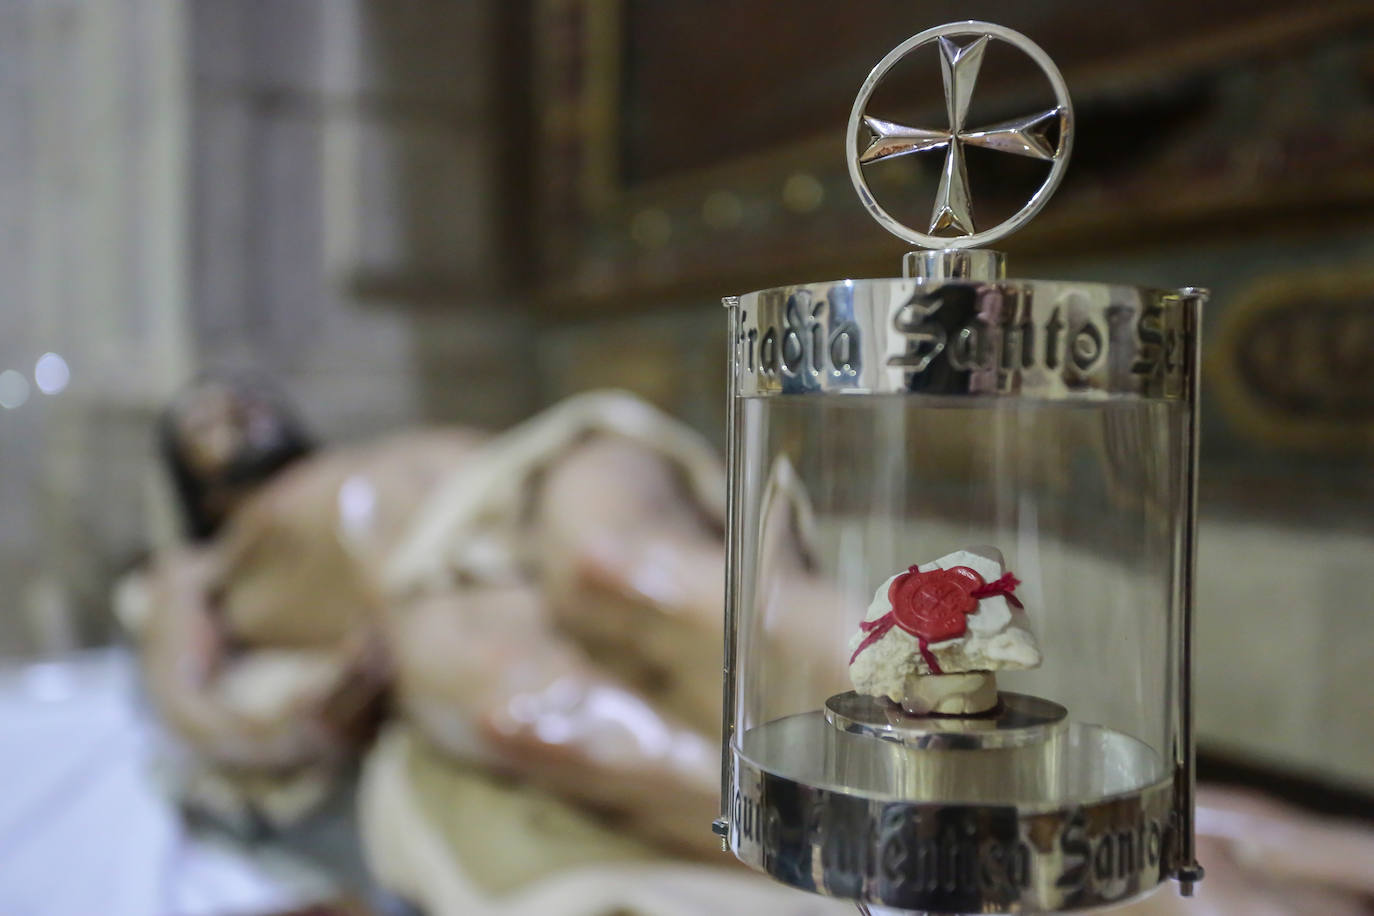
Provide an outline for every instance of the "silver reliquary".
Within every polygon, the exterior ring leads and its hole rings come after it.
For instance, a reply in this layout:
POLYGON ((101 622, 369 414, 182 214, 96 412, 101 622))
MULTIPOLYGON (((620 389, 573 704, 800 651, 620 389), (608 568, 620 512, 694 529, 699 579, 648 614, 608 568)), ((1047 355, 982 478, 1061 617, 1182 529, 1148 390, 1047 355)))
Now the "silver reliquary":
POLYGON ((1008 278, 1003 255, 985 247, 1035 216, 1064 175, 1073 136, 1073 114, 1064 80, 1045 52, 1018 33, 989 23, 961 22, 924 31, 896 47, 869 75, 854 105, 847 133, 848 167, 862 203, 882 226, 913 245, 901 277, 806 283, 728 297, 730 365, 729 496, 723 805, 717 830, 740 860, 793 887, 857 901, 870 912, 970 913, 1072 911, 1127 902, 1173 877, 1186 895, 1202 876, 1194 858, 1191 642, 1194 584, 1199 320, 1204 291, 1008 278), (980 67, 986 52, 1027 56, 1050 86, 1054 107, 986 126, 968 116, 980 67), (965 160, 970 148, 1040 161, 1045 180, 1017 213, 991 229, 975 226, 965 160), (915 52, 939 58, 948 120, 942 126, 909 126, 869 114, 870 96, 895 64, 915 52), (892 158, 911 155, 943 162, 930 224, 923 233, 903 225, 878 203, 868 180, 892 158))

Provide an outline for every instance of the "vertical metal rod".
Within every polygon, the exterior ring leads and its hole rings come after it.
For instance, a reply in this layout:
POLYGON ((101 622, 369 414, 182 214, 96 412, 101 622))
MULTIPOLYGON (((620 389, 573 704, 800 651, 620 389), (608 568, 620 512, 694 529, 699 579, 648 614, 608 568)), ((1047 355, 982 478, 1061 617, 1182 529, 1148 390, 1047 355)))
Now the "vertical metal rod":
POLYGON ((1180 726, 1181 774, 1176 788, 1179 842, 1174 878, 1179 882, 1180 895, 1187 897, 1192 896, 1195 884, 1203 878, 1204 871, 1196 859, 1195 824, 1195 793, 1196 779, 1193 669, 1196 593, 1199 459, 1201 402, 1202 309, 1209 295, 1207 289, 1185 288, 1179 291, 1189 306, 1183 311, 1190 342, 1189 349, 1187 459, 1188 463, 1185 499, 1185 512, 1181 642, 1179 666, 1180 678, 1180 726))
POLYGON ((728 311, 727 334, 727 504, 726 508, 723 660, 721 777, 720 815, 713 825, 716 834, 721 837, 723 850, 728 851, 730 802, 733 791, 732 768, 732 748, 735 725, 735 669, 736 635, 735 605, 737 598, 738 565, 737 546, 738 487, 740 476, 737 418, 738 365, 737 342, 740 319, 738 297, 726 297, 721 301, 728 311))

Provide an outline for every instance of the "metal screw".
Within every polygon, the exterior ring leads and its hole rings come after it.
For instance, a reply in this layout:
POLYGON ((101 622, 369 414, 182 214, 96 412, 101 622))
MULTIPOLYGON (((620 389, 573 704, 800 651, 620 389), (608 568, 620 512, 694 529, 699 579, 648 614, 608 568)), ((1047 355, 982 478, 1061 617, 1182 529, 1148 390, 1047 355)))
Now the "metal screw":
POLYGON ((1206 872, 1201 865, 1196 863, 1178 868, 1173 876, 1179 884, 1179 894, 1184 897, 1193 897, 1196 883, 1203 880, 1206 872))

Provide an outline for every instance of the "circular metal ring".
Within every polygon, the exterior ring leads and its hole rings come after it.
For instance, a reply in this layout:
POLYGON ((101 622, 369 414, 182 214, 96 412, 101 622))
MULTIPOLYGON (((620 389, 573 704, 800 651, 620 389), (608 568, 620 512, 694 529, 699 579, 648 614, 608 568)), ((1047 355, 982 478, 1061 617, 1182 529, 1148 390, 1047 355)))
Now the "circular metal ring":
POLYGON ((1067 729, 1067 710, 1061 705, 1040 697, 1004 691, 999 693, 999 705, 992 714, 973 716, 918 716, 909 714, 884 700, 848 691, 830 697, 823 708, 826 721, 840 731, 885 740, 913 749, 973 750, 1022 747, 1044 742, 1067 729))
MULTIPOLYGON (((901 43, 879 62, 866 79, 857 96, 849 119, 846 140, 846 159, 851 180, 863 205, 881 226, 899 238, 924 248, 943 249, 980 247, 1016 231, 1040 211, 1057 188, 1066 170, 1072 146, 1073 112, 1067 86, 1059 70, 1046 52, 1024 35, 1006 27, 982 21, 968 21, 942 25, 924 31, 901 43), (862 173, 857 141, 858 128, 873 91, 894 65, 912 51, 941 38, 973 34, 995 38, 1014 46, 1032 59, 1048 79, 1053 90, 1061 121, 1058 141, 1050 171, 1042 185, 1016 214, 993 228, 961 236, 945 237, 916 231, 897 220, 877 202, 862 173)), ((950 142, 959 142, 956 135, 950 142)))

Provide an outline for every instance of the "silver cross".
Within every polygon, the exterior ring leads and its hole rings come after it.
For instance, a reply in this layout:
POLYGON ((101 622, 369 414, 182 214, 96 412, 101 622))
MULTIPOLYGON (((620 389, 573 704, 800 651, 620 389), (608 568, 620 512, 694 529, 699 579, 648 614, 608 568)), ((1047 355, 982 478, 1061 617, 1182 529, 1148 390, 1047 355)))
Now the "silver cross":
POLYGON ((1058 183, 1066 164, 1071 141, 1072 113, 1062 78, 1045 53, 1019 33, 987 23, 965 22, 926 31, 902 44, 877 66, 860 92, 851 118, 850 171, 863 202, 886 228, 903 238, 928 247, 963 247, 999 237, 1019 227, 1039 210, 1058 183), (981 128, 965 127, 969 106, 987 45, 993 36, 1009 43, 1031 56, 1047 75, 1059 103, 1055 108, 981 128), (930 40, 939 43, 948 125, 944 130, 905 126, 863 114, 863 108, 876 85, 897 60, 930 40), (966 144, 1053 162, 1050 177, 1020 212, 1001 225, 980 233, 975 229, 963 149, 966 144), (927 235, 902 226, 875 202, 859 168, 884 159, 944 148, 945 158, 927 235), (853 136, 859 116, 873 137, 867 148, 858 155, 853 136), (1053 125, 1059 126, 1058 144, 1050 144, 1049 132, 1053 125), (962 46, 950 36, 977 35, 962 46), (957 235, 950 238, 936 234, 953 230, 957 235))

